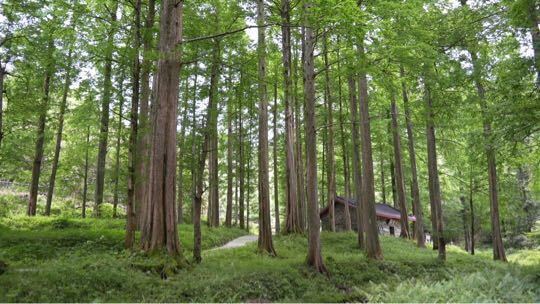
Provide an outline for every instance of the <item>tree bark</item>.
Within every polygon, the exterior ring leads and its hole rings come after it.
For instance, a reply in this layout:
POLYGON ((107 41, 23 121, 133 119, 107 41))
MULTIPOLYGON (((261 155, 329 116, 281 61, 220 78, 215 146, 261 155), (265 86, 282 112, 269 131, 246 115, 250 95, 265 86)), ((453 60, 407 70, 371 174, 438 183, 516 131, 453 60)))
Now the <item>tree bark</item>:
POLYGON ((101 107, 100 132, 97 164, 94 213, 93 214, 94 217, 100 217, 100 207, 103 202, 106 160, 109 126, 109 116, 112 87, 112 70, 114 42, 114 36, 116 32, 116 27, 118 3, 117 1, 113 1, 113 7, 110 13, 110 27, 108 31, 106 45, 104 51, 105 62, 103 76, 103 87, 101 107))
POLYGON ((239 226, 241 229, 245 229, 245 176, 244 151, 243 116, 242 97, 239 100, 239 113, 238 117, 239 123, 238 138, 239 152, 238 150, 239 156, 239 169, 238 167, 239 173, 239 226))
POLYGON ((87 199, 88 181, 88 177, 89 157, 89 153, 90 131, 90 127, 87 127, 86 145, 85 148, 85 162, 84 169, 83 184, 83 188, 82 209, 82 218, 86 218, 86 207, 87 199))
POLYGON ((354 192, 357 205, 356 211, 357 221, 357 227, 358 235, 357 239, 360 249, 365 249, 365 244, 363 210, 363 201, 364 197, 362 195, 362 179, 360 153, 360 141, 359 126, 358 107, 357 94, 354 76, 350 75, 348 79, 349 98, 350 110, 350 118, 352 130, 351 131, 353 150, 353 172, 354 192))
POLYGON ((179 83, 180 61, 181 55, 178 50, 178 45, 182 39, 182 23, 183 1, 173 0, 163 0, 161 12, 159 50, 160 55, 156 77, 155 100, 152 120, 153 124, 150 161, 149 188, 149 206, 152 213, 148 216, 149 222, 141 232, 141 244, 144 251, 154 251, 166 248, 168 255, 175 256, 180 256, 180 244, 178 239, 176 207, 175 202, 176 156, 176 124, 179 83))
POLYGON ((469 204, 471 220, 470 225, 471 229, 470 230, 471 233, 470 238, 470 251, 471 255, 475 255, 475 217, 474 213, 473 194, 473 188, 474 190, 473 183, 473 179, 472 174, 470 178, 469 191, 469 204))
POLYGON ((259 251, 268 253, 273 256, 276 255, 272 240, 270 212, 269 175, 269 163, 268 132, 268 101, 266 79, 266 49, 265 32, 266 28, 263 26, 266 21, 264 2, 263 0, 257 0, 257 7, 258 43, 257 42, 258 65, 259 124, 258 140, 259 150, 258 156, 259 166, 259 223, 259 228, 258 247, 259 251))
MULTIPOLYGON (((331 231, 335 231, 336 229, 335 225, 334 204, 336 193, 335 168, 334 140, 333 99, 331 95, 330 85, 330 68, 328 59, 327 36, 326 31, 323 38, 323 47, 325 71, 325 93, 327 109, 327 151, 326 161, 327 177, 327 204, 329 207, 329 215, 331 226, 331 231)), ((347 207, 344 209, 348 209, 348 205, 347 207)))
POLYGON ((3 105, 4 85, 4 79, 6 74, 5 67, 1 65, 3 64, 0 61, 0 148, 1 146, 4 135, 3 128, 3 105))
MULTIPOLYGON (((362 174, 363 176, 362 191, 365 197, 363 201, 364 224, 366 236, 366 251, 368 258, 380 260, 383 256, 379 241, 377 221, 376 222, 375 200, 374 179, 371 135, 369 111, 368 98, 368 91, 367 76, 363 66, 361 67, 358 79, 359 87, 360 130, 362 142, 362 174)), ((362 65, 366 63, 363 44, 358 45, 359 56, 362 65)))
MULTIPOLYGON (((59 163, 64 122, 64 115, 66 110, 67 104, 67 99, 69 91, 69 87, 71 82, 71 76, 73 49, 71 46, 68 53, 66 68, 66 72, 64 80, 64 84, 58 119, 59 126, 56 135, 56 140, 55 149, 49 182, 45 211, 45 215, 50 215, 51 208, 53 195, 55 186, 56 176, 59 163)), ((2 88, 0 83, 0 92, 2 92, 2 88)), ((2 106, 0 99, 0 107, 2 106)), ((1 74, 0 78, 3 78, 1 74)), ((1 128, 1 121, 0 126, 1 128)))
POLYGON ((39 188, 39 182, 44 151, 44 140, 46 124, 47 112, 49 107, 50 89, 52 79, 54 72, 54 64, 53 60, 54 46, 54 39, 50 36, 47 48, 48 57, 48 61, 45 68, 43 87, 43 93, 41 102, 38 107, 39 111, 38 127, 35 148, 35 152, 32 170, 32 176, 27 213, 28 216, 35 216, 37 209, 37 199, 39 188))
MULTIPOLYGON (((297 176, 297 181, 298 199, 297 210, 299 221, 300 232, 304 232, 306 228, 306 218, 307 214, 306 209, 306 190, 305 185, 304 154, 302 148, 303 139, 301 130, 302 123, 301 118, 302 106, 298 92, 298 79, 299 81, 298 71, 303 69, 298 62, 298 54, 295 52, 293 67, 294 67, 293 77, 294 77, 293 83, 294 111, 294 120, 293 125, 296 130, 296 136, 295 141, 296 147, 295 160, 297 168, 296 174, 297 176)), ((303 48, 304 47, 302 42, 302 53, 301 57, 303 58, 303 48)), ((302 30, 302 41, 304 40, 303 29, 302 30)), ((294 50, 299 49, 296 46, 294 50)), ((302 58, 302 65, 304 60, 302 58)))
POLYGON ((393 88, 392 87, 391 100, 392 132, 393 140, 394 154, 396 182, 396 189, 399 207, 400 209, 400 217, 401 228, 400 237, 405 238, 410 238, 406 197, 404 177, 402 161, 402 155, 401 140, 399 132, 399 126, 397 118, 398 116, 398 112, 393 88))
MULTIPOLYGON (((233 189, 233 141, 234 141, 232 124, 233 120, 233 108, 232 110, 233 101, 231 97, 227 103, 227 189, 226 208, 226 212, 225 227, 232 227, 233 189)), ((232 86, 230 82, 230 76, 229 78, 229 89, 232 90, 232 86)))
MULTIPOLYGON (((130 116, 130 125, 128 171, 128 185, 126 211, 126 225, 125 248, 132 249, 135 242, 135 232, 137 224, 137 214, 135 193, 137 180, 136 172, 137 162, 141 158, 136 149, 139 130, 138 119, 138 114, 140 87, 141 67, 139 58, 139 54, 141 41, 141 10, 142 0, 136 0, 134 10, 133 47, 132 70, 132 90, 130 116)), ((118 181, 118 162, 120 146, 120 140, 117 141, 117 157, 116 188, 118 181)), ((116 216, 116 207, 118 198, 117 189, 115 189, 115 197, 114 212, 116 216)), ((121 114, 119 114, 119 130, 121 127, 121 114)), ((121 103, 119 113, 121 113, 122 104, 121 103)), ((120 94, 124 94, 121 89, 120 94)))
POLYGON ((403 67, 400 67, 400 72, 402 80, 401 84, 402 86, 402 95, 403 99, 408 141, 408 147, 411 171, 412 185, 411 189, 413 201, 413 209, 416 220, 414 228, 415 228, 415 235, 418 247, 425 248, 425 239, 422 208, 418 183, 416 159, 416 154, 414 144, 413 124, 409 106, 409 102, 405 80, 404 78, 405 74, 403 67))
POLYGON ((305 108, 306 156, 307 154, 307 193, 308 215, 308 250, 307 261, 308 265, 314 268, 317 272, 324 273, 328 272, 323 262, 321 251, 319 210, 317 200, 317 157, 316 134, 315 97, 314 51, 316 37, 311 23, 313 4, 311 1, 306 1, 304 5, 304 23, 303 27, 305 36, 303 41, 304 45, 304 86, 305 108))
MULTIPOLYGON (((118 97, 119 101, 118 108, 118 119, 116 133, 116 143, 114 175, 113 203, 113 218, 117 218, 117 209, 119 198, 119 188, 120 166, 120 156, 122 137, 122 114, 124 102, 123 91, 123 87, 124 75, 121 75, 119 80, 118 91, 119 96, 118 97)), ((139 94, 132 94, 132 99, 134 98, 133 95, 139 94)))
MULTIPOLYGON (((184 161, 185 149, 184 145, 186 134, 185 134, 188 123, 188 113, 189 105, 188 107, 189 93, 189 77, 186 81, 185 90, 185 95, 184 99, 185 105, 183 106, 179 103, 178 111, 181 116, 180 127, 180 132, 177 145, 178 155, 177 161, 178 163, 178 176, 177 185, 178 189, 176 206, 177 204, 177 218, 178 224, 184 223, 184 174, 183 176, 184 168, 184 161)), ((196 88, 197 84, 195 81, 194 85, 196 88)))
POLYGON ((279 187, 278 172, 278 168, 277 145, 278 141, 277 132, 277 115, 278 117, 277 110, 278 105, 277 102, 277 70, 276 73, 276 78, 274 84, 274 95, 273 118, 273 176, 274 180, 273 184, 274 188, 274 196, 275 218, 274 216, 275 222, 275 233, 279 235, 280 229, 279 203, 279 193, 278 189, 279 187))
POLYGON ((142 37, 143 47, 143 57, 141 66, 139 118, 137 132, 137 155, 135 167, 134 190, 134 207, 136 215, 137 226, 141 229, 143 222, 144 216, 141 215, 150 213, 147 203, 148 201, 148 173, 150 132, 151 127, 149 123, 149 104, 151 92, 150 83, 150 75, 153 65, 151 53, 154 49, 153 44, 153 30, 155 14, 155 0, 148 0, 148 5, 146 18, 142 37))
POLYGON ((440 187, 437 161, 436 142, 434 120, 433 103, 429 84, 427 79, 424 79, 427 122, 426 130, 427 138, 427 143, 429 186, 429 194, 430 198, 433 235, 434 250, 437 249, 439 259, 443 261, 446 260, 446 252, 445 239, 443 233, 443 222, 440 187))
MULTIPOLYGON (((350 169, 349 166, 349 150, 347 136, 344 130, 344 121, 342 88, 341 67, 341 58, 340 54, 339 47, 337 51, 338 71, 338 89, 339 111, 339 123, 341 140, 342 156, 343 167, 344 181, 344 193, 347 198, 351 197, 350 169)), ((351 231, 352 227, 349 206, 344 208, 345 222, 345 231, 351 231)), ((339 44, 339 35, 338 37, 338 46, 339 44)))
POLYGON ((219 40, 214 40, 214 46, 210 82, 210 98, 215 99, 212 103, 213 107, 213 112, 211 126, 209 158, 209 167, 208 171, 209 177, 209 186, 208 219, 208 225, 211 227, 219 227, 219 186, 218 163, 218 135, 217 120, 219 108, 218 91, 221 60, 221 48, 219 40))
POLYGON ((293 116, 292 88, 291 41, 290 18, 290 0, 281 0, 281 18, 282 24, 281 28, 282 36, 282 52, 283 72, 284 84, 283 88, 285 108, 285 154, 286 162, 285 166, 286 172, 286 204, 285 233, 301 233, 303 230, 300 224, 300 216, 298 210, 298 181, 295 148, 295 138, 293 116))
POLYGON ((460 202, 462 206, 462 210, 461 210, 463 229, 464 243, 464 247, 465 251, 469 252, 470 248, 470 237, 467 218, 467 206, 464 193, 462 188, 460 188, 460 202))

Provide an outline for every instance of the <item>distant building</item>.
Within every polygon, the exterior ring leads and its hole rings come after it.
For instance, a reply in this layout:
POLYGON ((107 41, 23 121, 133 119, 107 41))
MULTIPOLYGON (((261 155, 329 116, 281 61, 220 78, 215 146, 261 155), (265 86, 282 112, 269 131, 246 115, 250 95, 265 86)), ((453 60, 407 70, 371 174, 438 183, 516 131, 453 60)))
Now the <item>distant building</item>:
MULTIPOLYGON (((401 231, 401 227, 400 223, 401 215, 399 210, 389 205, 377 203, 375 204, 379 234, 399 236, 401 231)), ((336 231, 343 231, 346 229, 345 220, 345 206, 348 206, 351 219, 351 228, 356 231, 357 229, 357 206, 356 201, 338 196, 335 198, 335 223, 336 231)), ((327 206, 319 212, 322 223, 323 230, 330 230, 329 206, 327 206)), ((417 219, 413 216, 408 216, 409 223, 414 223, 417 219)))

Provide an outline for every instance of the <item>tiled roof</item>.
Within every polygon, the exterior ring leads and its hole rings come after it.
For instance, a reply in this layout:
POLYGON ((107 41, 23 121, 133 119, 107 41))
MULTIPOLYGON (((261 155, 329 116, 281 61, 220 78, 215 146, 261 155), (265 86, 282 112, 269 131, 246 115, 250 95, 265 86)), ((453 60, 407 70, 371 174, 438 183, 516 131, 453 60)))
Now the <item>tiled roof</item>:
MULTIPOLYGON (((400 210, 393 207, 389 205, 380 203, 375 203, 376 211, 376 215, 383 218, 399 220, 401 217, 400 210)), ((345 198, 340 196, 336 196, 335 203, 339 203, 343 204, 347 203, 351 207, 356 208, 357 204, 355 200, 345 198)), ((321 210, 320 215, 321 217, 325 216, 328 211, 328 206, 321 210)), ((408 219, 411 221, 416 221, 415 217, 409 214, 408 219)))

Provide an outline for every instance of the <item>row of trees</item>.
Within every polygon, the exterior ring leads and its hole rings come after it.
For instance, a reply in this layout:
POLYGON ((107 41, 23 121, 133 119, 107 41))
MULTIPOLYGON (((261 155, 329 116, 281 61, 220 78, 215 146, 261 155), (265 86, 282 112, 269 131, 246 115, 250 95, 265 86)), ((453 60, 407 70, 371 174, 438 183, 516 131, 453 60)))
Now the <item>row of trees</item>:
MULTIPOLYGON (((322 273, 326 271, 321 254, 319 206, 330 206, 331 230, 335 230, 333 201, 337 192, 358 200, 358 244, 371 258, 382 259, 375 213, 375 201, 388 202, 387 190, 391 188, 393 204, 402 211, 402 237, 414 237, 421 248, 425 246, 424 230, 430 230, 441 259, 445 259, 445 243, 460 239, 473 254, 478 230, 488 226, 495 259, 505 260, 503 238, 531 229, 538 211, 537 184, 532 177, 538 170, 538 97, 540 58, 537 5, 533 0, 499 1, 492 3, 429 1, 306 1, 252 2, 155 0, 111 1, 8 1, 2 6, 0 81, 7 101, 0 116, 0 150, 2 177, 31 181, 27 215, 37 214, 39 192, 46 192, 45 215, 52 214, 55 188, 64 196, 69 193, 82 201, 82 213, 85 217, 89 190, 95 190, 93 216, 100 216, 105 201, 112 200, 115 217, 119 205, 124 206, 127 220, 126 247, 135 247, 135 230, 141 230, 140 246, 146 251, 165 249, 173 256, 180 253, 176 223, 186 221, 195 225, 195 260, 201 261, 200 230, 203 209, 209 226, 234 225, 248 229, 252 218, 258 222, 260 250, 276 256, 272 240, 272 215, 276 233, 307 233, 309 242, 308 263, 322 273), (43 173, 50 172, 47 191, 40 190, 43 173), (406 218, 412 212, 417 220, 411 232, 406 218), (424 214, 432 222, 429 229, 424 224, 424 214), (258 195, 258 204, 250 204, 252 196, 258 195), (272 145, 272 168, 270 164, 270 141, 272 145)), ((349 209, 345 208, 347 229, 351 229, 349 209)))

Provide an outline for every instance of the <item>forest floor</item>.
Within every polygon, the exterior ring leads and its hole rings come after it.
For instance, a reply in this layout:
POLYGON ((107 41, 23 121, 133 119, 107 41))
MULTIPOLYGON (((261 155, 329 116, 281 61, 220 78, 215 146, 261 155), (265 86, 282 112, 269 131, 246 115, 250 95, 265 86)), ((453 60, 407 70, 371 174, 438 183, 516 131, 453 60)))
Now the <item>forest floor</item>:
POLYGON ((357 249, 355 233, 322 233, 322 251, 325 263, 330 272, 328 277, 313 272, 305 266, 307 242, 305 236, 274 236, 274 243, 278 256, 274 258, 258 254, 255 241, 240 247, 223 250, 207 250, 224 244, 245 234, 243 230, 232 228, 203 228, 202 236, 203 260, 201 264, 191 263, 191 249, 193 245, 192 225, 179 225, 180 237, 188 263, 180 270, 163 273, 170 261, 163 255, 147 256, 139 252, 132 253, 123 250, 124 220, 72 219, 56 217, 8 217, 0 219, 0 260, 8 264, 0 276, 0 302, 259 302, 263 301, 294 302, 448 302, 540 302, 540 250, 509 251, 510 262, 506 264, 492 261, 488 250, 472 256, 454 246, 448 248, 448 260, 445 264, 438 261, 436 252, 430 249, 418 249, 412 241, 382 236, 381 241, 385 259, 381 261, 370 261, 357 249))

